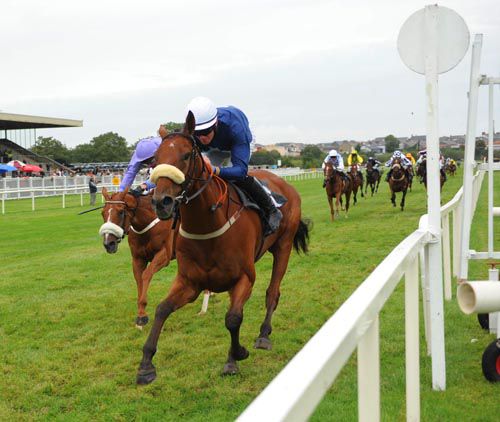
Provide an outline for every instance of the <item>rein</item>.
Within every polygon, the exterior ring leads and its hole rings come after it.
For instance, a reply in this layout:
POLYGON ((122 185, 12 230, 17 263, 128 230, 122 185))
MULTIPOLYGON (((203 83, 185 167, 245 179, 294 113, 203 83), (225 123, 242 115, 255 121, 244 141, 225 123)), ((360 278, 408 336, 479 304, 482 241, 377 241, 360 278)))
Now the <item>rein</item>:
MULTIPOLYGON (((133 213, 129 220, 131 220, 135 217, 137 209, 138 209, 139 205, 139 200, 137 200, 137 204, 135 208, 128 207, 126 202, 122 200, 107 200, 106 199, 105 204, 117 204, 124 205, 126 209, 131 211, 133 213)), ((159 222, 160 222, 159 218, 156 218, 148 224, 144 229, 140 230, 138 230, 133 227, 132 223, 130 223, 130 228, 134 233, 139 234, 143 234, 150 230, 153 227, 159 222)), ((124 219, 123 218, 122 225, 124 221, 124 219)), ((125 233, 124 233, 122 237, 124 237, 125 233)), ((121 226, 117 226, 120 227, 121 229, 121 226)))

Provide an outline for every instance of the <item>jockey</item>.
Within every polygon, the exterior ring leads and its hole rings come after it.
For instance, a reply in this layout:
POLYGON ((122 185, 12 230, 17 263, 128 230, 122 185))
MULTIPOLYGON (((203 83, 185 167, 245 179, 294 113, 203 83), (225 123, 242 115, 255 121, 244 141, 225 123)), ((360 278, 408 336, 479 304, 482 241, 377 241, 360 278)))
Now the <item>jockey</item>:
POLYGON ((407 158, 411 161, 412 165, 412 166, 416 164, 416 161, 412 154, 409 152, 405 154, 406 158, 407 158))
MULTIPOLYGON (((344 172, 344 164, 342 156, 334 149, 331 149, 325 158, 323 162, 322 167, 324 169, 327 163, 330 162, 336 170, 340 172, 342 177, 344 180, 348 179, 347 175, 344 172)), ((326 185, 326 180, 324 180, 323 183, 323 189, 326 185)))
POLYGON ((253 138, 246 115, 240 110, 234 106, 220 107, 216 108, 215 104, 209 99, 205 97, 196 97, 189 102, 186 109, 186 114, 191 110, 195 119, 195 128, 194 135, 199 147, 210 161, 215 174, 223 179, 232 181, 247 192, 257 203, 265 213, 267 226, 264 231, 266 236, 276 231, 282 218, 282 213, 274 204, 269 194, 257 179, 248 175, 248 165, 251 153, 251 145, 253 138), (231 166, 221 166, 226 159, 230 160, 231 166))
POLYGON ((374 156, 370 156, 367 161, 367 165, 369 163, 371 164, 373 169, 376 170, 380 171, 379 168, 379 167, 381 164, 381 162, 373 157, 374 156))
MULTIPOLYGON (((395 159, 399 159, 404 170, 407 175, 408 179, 410 179, 411 175, 408 171, 408 169, 412 164, 410 160, 398 150, 396 150, 391 157, 385 164, 386 167, 391 167, 395 159)), ((392 173, 392 168, 391 168, 386 176, 386 181, 389 181, 389 179, 392 173)))
POLYGON ((350 153, 347 158, 347 160, 348 166, 352 166, 352 164, 357 164, 358 166, 358 173, 361 179, 361 183, 363 184, 363 174, 362 174, 360 166, 363 162, 364 161, 361 155, 359 155, 355 148, 352 148, 350 153))
MULTIPOLYGON (((127 187, 130 187, 141 167, 150 165, 153 161, 153 157, 161 142, 161 137, 157 136, 158 137, 152 137, 141 139, 138 143, 126 170, 119 187, 120 192, 124 191, 127 187)), ((129 192, 136 196, 140 195, 145 190, 153 189, 156 186, 150 181, 148 180, 129 192)))

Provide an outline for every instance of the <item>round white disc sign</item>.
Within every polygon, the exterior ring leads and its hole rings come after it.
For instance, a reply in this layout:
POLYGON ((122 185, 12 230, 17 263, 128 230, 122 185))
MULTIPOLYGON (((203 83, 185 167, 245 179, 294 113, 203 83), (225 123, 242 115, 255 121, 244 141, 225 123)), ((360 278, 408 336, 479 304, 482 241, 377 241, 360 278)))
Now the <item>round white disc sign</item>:
POLYGON ((437 55, 438 73, 443 73, 448 71, 455 67, 463 58, 468 48, 469 44, 470 36, 468 28, 462 17, 453 10, 442 6, 429 6, 416 12, 410 16, 402 26, 399 34, 397 43, 400 56, 403 62, 412 70, 421 74, 425 74, 425 62, 426 44, 428 40, 427 28, 430 28, 426 19, 436 19, 437 27, 437 36, 435 40, 437 43, 437 55))

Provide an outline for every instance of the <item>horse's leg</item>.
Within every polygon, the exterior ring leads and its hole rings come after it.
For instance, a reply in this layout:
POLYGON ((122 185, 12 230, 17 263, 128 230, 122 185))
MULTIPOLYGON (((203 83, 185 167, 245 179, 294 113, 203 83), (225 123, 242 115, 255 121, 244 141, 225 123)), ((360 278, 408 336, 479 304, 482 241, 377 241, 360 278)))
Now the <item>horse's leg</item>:
POLYGON ((136 380, 137 384, 150 384, 156 377, 156 370, 152 363, 152 359, 157 349, 157 345, 160 334, 165 321, 170 314, 190 302, 193 302, 198 296, 201 290, 196 290, 192 287, 185 284, 178 274, 171 287, 167 297, 157 306, 154 321, 150 333, 143 347, 143 356, 138 371, 136 380))
POLYGON ((396 196, 395 192, 391 190, 391 201, 394 207, 396 207, 396 201, 395 203, 396 196))
MULTIPOLYGON (((249 355, 248 350, 240 344, 239 335, 241 324, 243 320, 243 308, 251 293, 253 284, 247 274, 244 274, 229 292, 230 296, 230 307, 225 317, 225 323, 226 327, 230 333, 231 339, 231 345, 228 353, 228 357, 222 372, 223 375, 232 375, 239 372, 237 361, 246 359, 249 355)), ((255 277, 255 273, 252 275, 255 277)))
POLYGON ((328 195, 327 197, 330 209, 331 219, 331 221, 334 221, 334 210, 332 197, 328 195))
POLYGON ((405 201, 405 197, 407 192, 406 188, 405 190, 403 190, 402 194, 402 198, 400 206, 401 206, 401 211, 405 210, 404 209, 405 201))
POLYGON ((345 216, 347 219, 347 215, 349 208, 350 201, 351 191, 347 191, 345 194, 346 201, 345 212, 345 216))
MULTIPOLYGON (((356 188, 352 190, 353 194, 353 202, 355 206, 357 202, 357 188, 356 188)), ((347 198, 347 195, 346 196, 347 198)))
POLYGON ((168 264, 170 260, 170 256, 165 249, 161 249, 155 256, 147 268, 143 271, 142 276, 142 289, 139 293, 138 301, 139 311, 139 315, 136 321, 136 327, 141 328, 148 323, 148 317, 145 311, 147 304, 147 294, 150 283, 153 276, 157 272, 168 264), (143 313, 141 314, 141 309, 143 313))
POLYGON ((272 346, 269 336, 272 331, 271 319, 274 312, 278 305, 280 296, 280 285, 287 268, 292 247, 292 240, 280 240, 276 246, 275 244, 271 250, 273 257, 273 266, 270 284, 266 292, 266 316, 260 328, 260 332, 259 336, 256 340, 254 347, 260 349, 271 350, 272 346))
POLYGON ((336 193, 335 196, 336 201, 335 206, 336 210, 335 211, 335 216, 338 217, 340 212, 341 204, 340 194, 338 193, 336 193))
POLYGON ((148 318, 145 309, 145 305, 141 305, 141 297, 143 289, 143 274, 147 266, 147 261, 139 257, 133 257, 132 262, 133 274, 136 282, 137 290, 137 304, 138 308, 137 315, 135 323, 138 328, 143 326, 148 322, 148 318))
POLYGON ((360 178, 360 187, 361 197, 364 197, 363 190, 363 180, 364 179, 360 178))

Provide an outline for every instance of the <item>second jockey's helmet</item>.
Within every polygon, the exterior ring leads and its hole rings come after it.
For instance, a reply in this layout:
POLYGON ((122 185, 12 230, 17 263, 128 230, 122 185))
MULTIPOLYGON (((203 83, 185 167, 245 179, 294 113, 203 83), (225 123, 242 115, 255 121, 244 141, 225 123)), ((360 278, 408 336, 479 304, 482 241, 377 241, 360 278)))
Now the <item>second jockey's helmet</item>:
POLYGON ((217 109, 214 103, 209 98, 200 96, 192 99, 189 103, 186 109, 186 116, 190 110, 193 114, 195 119, 195 131, 198 131, 210 128, 217 122, 217 109))
POLYGON ((333 150, 330 150, 328 155, 331 157, 336 157, 338 154, 336 150, 335 149, 331 149, 333 150))
POLYGON ((399 158, 403 157, 402 156, 402 153, 399 151, 395 151, 394 153, 394 157, 399 158))
POLYGON ((149 138, 146 138, 139 141, 136 147, 135 152, 136 159, 139 161, 144 161, 153 157, 161 142, 161 138, 157 137, 153 137, 149 138))

